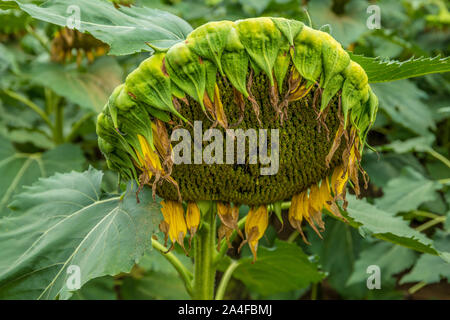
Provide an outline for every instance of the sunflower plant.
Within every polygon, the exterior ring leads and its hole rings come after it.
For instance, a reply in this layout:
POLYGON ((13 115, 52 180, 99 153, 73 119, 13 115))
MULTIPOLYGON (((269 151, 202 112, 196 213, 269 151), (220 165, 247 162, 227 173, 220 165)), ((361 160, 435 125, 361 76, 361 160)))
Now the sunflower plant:
POLYGON ((126 55, 144 51, 145 55, 134 69, 128 71, 123 83, 114 88, 95 121, 96 139, 107 171, 117 173, 119 192, 105 192, 102 172, 93 168, 81 173, 59 174, 39 181, 15 198, 8 208, 21 214, 6 216, 4 229, 0 229, 0 238, 13 244, 0 253, 0 297, 20 296, 23 282, 38 284, 26 292, 34 298, 70 298, 76 288, 69 286, 72 270, 80 269, 81 284, 108 274, 121 282, 127 273, 139 280, 150 247, 174 268, 189 296, 194 299, 223 299, 231 278, 245 266, 248 270, 264 266, 264 259, 277 259, 276 252, 287 255, 300 266, 297 271, 311 274, 308 284, 317 282, 324 277, 313 260, 297 250, 302 246, 320 245, 329 222, 343 224, 380 239, 435 256, 450 263, 450 254, 438 248, 422 234, 358 198, 367 193, 370 178, 363 166, 363 151, 376 151, 368 142, 368 134, 376 120, 379 104, 383 97, 372 84, 449 71, 449 59, 414 59, 401 63, 365 57, 345 49, 326 28, 314 29, 309 21, 267 16, 207 22, 194 29, 184 20, 166 12, 131 5, 133 1, 79 1, 84 14, 78 31, 67 29, 63 11, 57 0, 51 0, 43 7, 21 1, 9 1, 9 8, 20 9, 34 17, 64 27, 53 40, 50 58, 70 63, 74 51, 78 52, 77 64, 79 68, 83 49, 89 61, 109 49, 111 54, 126 55), (271 224, 289 231, 288 241, 279 241, 273 257, 268 249, 260 247, 271 224), (40 258, 55 246, 65 241, 71 243, 46 262, 40 258), (93 27, 97 12, 118 19, 113 23, 93 27), (32 232, 19 228, 28 217, 34 220, 32 232), (384 222, 377 224, 365 211, 383 216, 384 222), (299 236, 303 243, 290 247, 299 236), (349 208, 349 202, 361 207, 357 210, 349 208), (269 142, 267 132, 273 133, 269 142))

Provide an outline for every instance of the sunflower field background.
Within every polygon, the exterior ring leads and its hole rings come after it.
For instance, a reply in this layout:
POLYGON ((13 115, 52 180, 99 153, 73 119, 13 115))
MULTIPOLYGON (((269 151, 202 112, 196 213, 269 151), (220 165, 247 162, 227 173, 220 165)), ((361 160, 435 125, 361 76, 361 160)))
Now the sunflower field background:
MULTIPOLYGON (((166 255, 158 225, 161 219, 160 198, 153 202, 151 188, 144 188, 137 204, 135 194, 125 191, 132 186, 119 182, 116 173, 108 169, 97 143, 96 119, 112 92, 152 51, 152 47, 167 48, 184 39, 191 30, 209 21, 232 20, 263 16, 292 18, 331 34, 365 70, 379 102, 377 119, 370 132, 362 164, 370 178, 368 189, 361 188, 361 200, 348 193, 347 222, 325 215, 326 228, 321 240, 310 227, 303 228, 311 245, 305 244, 289 224, 280 222, 287 214, 289 203, 269 207, 269 226, 259 242, 258 259, 255 264, 248 246, 238 252, 238 239, 218 263, 216 281, 222 299, 450 299, 450 116, 450 29, 449 1, 442 0, 379 1, 357 0, 85 0, 73 1, 55 0, 41 1, 0 1, 0 299, 190 299, 185 283, 193 268, 193 261, 179 246, 166 255), (81 283, 68 287, 72 264, 82 269, 81 283), (375 6, 380 12, 381 28, 369 28, 368 20, 375 6), (369 282, 374 266, 380 271, 380 288, 370 287, 369 282), (81 14, 81 27, 69 19, 78 7, 81 14)), ((249 207, 240 206, 240 218, 247 214, 249 207)))

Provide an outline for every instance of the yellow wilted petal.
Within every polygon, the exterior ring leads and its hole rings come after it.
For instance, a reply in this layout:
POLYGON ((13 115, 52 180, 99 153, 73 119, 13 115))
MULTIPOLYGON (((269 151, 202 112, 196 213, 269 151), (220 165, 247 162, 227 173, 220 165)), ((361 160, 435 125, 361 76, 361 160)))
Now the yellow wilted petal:
POLYGON ((290 89, 288 97, 288 101, 291 102, 299 100, 308 94, 311 89, 312 89, 313 85, 312 83, 308 88, 307 85, 307 81, 303 79, 295 68, 293 68, 292 73, 291 83, 295 86, 291 88, 290 89))
POLYGON ((331 187, 333 191, 335 199, 342 199, 348 179, 348 171, 344 172, 344 168, 342 166, 335 168, 332 176, 331 183, 331 187))
POLYGON ((190 236, 189 241, 189 245, 191 248, 191 242, 193 237, 197 231, 200 223, 200 218, 201 216, 200 211, 196 203, 194 202, 189 202, 187 206, 186 219, 187 229, 189 230, 190 236))
POLYGON ((162 121, 158 119, 155 120, 157 121, 152 122, 152 126, 153 142, 159 154, 164 158, 170 154, 171 146, 166 127, 162 121))
POLYGON ((223 105, 221 101, 220 92, 218 87, 216 83, 214 90, 214 96, 215 94, 214 101, 214 108, 216 119, 220 125, 224 128, 228 128, 228 123, 226 115, 224 111, 223 105))
POLYGON ((239 216, 239 206, 230 207, 232 206, 229 203, 217 202, 217 212, 220 219, 222 223, 219 229, 219 235, 218 248, 220 251, 221 240, 225 237, 227 241, 228 246, 230 247, 229 240, 232 234, 233 230, 236 230, 241 237, 244 238, 241 231, 239 229, 237 224, 239 216))
POLYGON ((142 135, 138 134, 138 139, 144 156, 144 160, 139 156, 139 152, 137 152, 138 158, 141 163, 140 163, 145 169, 149 170, 154 173, 154 171, 162 171, 162 169, 160 161, 158 155, 155 151, 151 149, 146 139, 142 135))
POLYGON ((187 206, 186 219, 187 228, 191 234, 191 236, 195 234, 198 229, 198 227, 200 223, 200 211, 196 203, 194 202, 189 202, 187 206))
POLYGON ((313 210, 317 211, 321 211, 322 209, 322 204, 320 200, 320 196, 319 187, 315 184, 310 188, 309 201, 310 205, 313 210))
POLYGON ((330 205, 331 204, 327 203, 333 200, 332 194, 331 196, 331 191, 328 177, 326 177, 326 178, 322 180, 319 190, 319 196, 321 205, 321 209, 325 209, 329 211, 330 211, 330 205))
POLYGON ((176 241, 184 250, 184 238, 187 232, 187 228, 182 205, 180 202, 168 200, 161 201, 162 206, 161 210, 163 214, 164 220, 168 225, 168 234, 172 242, 172 247, 176 241))
POLYGON ((267 206, 263 205, 258 207, 252 207, 249 212, 247 216, 246 225, 245 223, 246 242, 248 242, 251 250, 253 254, 254 258, 253 262, 257 261, 256 260, 257 248, 259 239, 263 236, 266 229, 268 225, 268 215, 267 206))
POLYGON ((238 207, 231 207, 231 204, 227 203, 219 202, 217 202, 217 211, 220 219, 222 223, 226 226, 231 229, 237 229, 238 213, 239 215, 238 207))
POLYGON ((292 197, 290 208, 289 206, 288 218, 292 227, 296 228, 297 223, 295 222, 297 221, 301 223, 303 216, 301 210, 304 207, 299 205, 300 199, 302 194, 297 194, 292 197))
POLYGON ((291 200, 291 206, 290 206, 288 215, 289 221, 292 227, 298 231, 302 237, 303 241, 308 244, 309 244, 302 230, 301 225, 303 218, 304 206, 303 201, 304 203, 304 192, 302 192, 302 193, 294 195, 291 200))
POLYGON ((322 220, 322 211, 323 205, 321 201, 319 188, 315 183, 310 189, 309 199, 310 211, 310 215, 313 222, 323 230, 324 230, 324 223, 322 220))
POLYGON ((317 229, 313 220, 314 220, 314 216, 315 212, 312 206, 311 205, 311 192, 309 196, 308 197, 307 190, 302 193, 303 195, 303 214, 305 219, 308 223, 313 229, 320 238, 322 238, 321 234, 320 233, 317 229))

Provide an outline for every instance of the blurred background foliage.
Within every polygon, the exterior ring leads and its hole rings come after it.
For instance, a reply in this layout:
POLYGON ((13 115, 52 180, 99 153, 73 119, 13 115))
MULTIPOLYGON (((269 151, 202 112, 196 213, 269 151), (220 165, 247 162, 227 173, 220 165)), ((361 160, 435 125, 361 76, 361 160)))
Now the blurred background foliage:
MULTIPOLYGON (((13 196, 41 177, 47 177, 56 172, 68 172, 86 169, 89 164, 106 172, 102 187, 108 191, 117 189, 117 176, 108 170, 97 146, 95 119, 114 87, 124 81, 124 77, 148 56, 148 52, 125 56, 107 55, 109 46, 91 36, 36 20, 17 9, 0 10, 0 172, 0 217, 11 214, 8 206, 13 196)), ((244 262, 236 272, 225 298, 244 299, 266 298, 271 299, 408 299, 412 298, 450 299, 450 267, 441 258, 380 240, 366 234, 364 238, 352 227, 327 217, 324 241, 309 233, 310 247, 291 236, 293 230, 286 224, 282 227, 274 215, 261 245, 267 247, 277 246, 285 254, 272 257, 270 250, 261 249, 261 262, 256 269, 244 262), (376 263, 382 268, 382 286, 380 290, 368 290, 366 286, 366 267, 376 263), (306 282, 297 263, 318 267, 306 282), (282 243, 277 237, 288 241, 282 243)), ((371 179, 369 187, 364 194, 368 203, 392 216, 400 217, 412 227, 431 238, 439 250, 450 251, 450 73, 428 75, 413 79, 371 85, 380 99, 380 111, 369 137, 369 143, 375 150, 366 149, 363 164, 371 179)), ((402 61, 415 57, 448 57, 450 42, 450 23, 449 2, 444 0, 375 1, 359 0, 124 0, 114 2, 116 7, 134 4, 168 11, 188 21, 194 28, 208 21, 227 19, 231 20, 259 16, 280 16, 312 23, 315 28, 325 28, 351 52, 372 57, 380 57, 402 61), (377 4, 381 10, 381 29, 369 30, 366 25, 367 6, 377 4)), ((176 273, 159 254, 149 251, 131 273, 94 279, 73 295, 74 299, 182 299, 188 297, 176 273)), ((189 259, 176 252, 180 259, 189 264, 189 259)), ((244 259, 251 254, 245 250, 241 253, 244 259)), ((230 255, 237 256, 236 250, 230 249, 230 255)))

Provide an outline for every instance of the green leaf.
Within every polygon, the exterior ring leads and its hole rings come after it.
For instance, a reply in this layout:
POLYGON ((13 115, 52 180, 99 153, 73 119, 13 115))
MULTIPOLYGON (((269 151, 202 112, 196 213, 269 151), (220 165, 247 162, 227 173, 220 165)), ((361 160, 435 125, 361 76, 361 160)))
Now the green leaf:
POLYGON ((432 135, 423 136, 409 139, 403 141, 397 140, 389 144, 381 146, 381 150, 392 150, 396 153, 401 154, 409 152, 425 152, 431 150, 431 147, 436 138, 432 135))
POLYGON ((116 294, 114 288, 115 283, 114 282, 114 277, 108 276, 97 278, 91 280, 84 285, 81 289, 74 292, 70 300, 116 300, 116 294))
POLYGON ((348 286, 347 281, 352 274, 355 262, 358 256, 363 238, 359 235, 357 231, 347 224, 341 222, 327 217, 325 224, 326 228, 322 235, 323 240, 318 237, 311 229, 307 229, 308 239, 312 244, 306 248, 317 255, 321 266, 328 274, 326 279, 327 283, 343 297, 353 299, 359 299, 363 298, 366 292, 366 288, 356 285, 348 286))
POLYGON ((39 148, 46 149, 50 149, 55 146, 54 142, 46 135, 41 132, 37 131, 30 130, 24 129, 19 129, 7 130, 7 128, 0 128, 0 133, 8 138, 12 142, 21 144, 26 143, 31 143, 35 146, 39 148))
POLYGON ((65 66, 54 63, 37 63, 33 65, 30 71, 26 73, 34 83, 50 88, 59 95, 84 108, 98 112, 100 112, 114 89, 122 82, 122 69, 115 59, 111 57, 103 57, 97 60, 85 71, 80 70, 74 65, 69 65, 65 66))
POLYGON ((424 136, 429 135, 429 128, 434 129, 435 127, 431 111, 421 100, 427 97, 426 93, 417 88, 415 84, 407 80, 400 80, 399 82, 372 84, 371 87, 378 98, 380 107, 383 110, 396 122, 408 129, 420 135, 424 136))
POLYGON ((72 294, 70 285, 71 266, 79 266, 81 286, 93 278, 129 271, 151 244, 151 235, 154 228, 152 217, 160 213, 160 205, 152 200, 151 191, 146 190, 140 195, 141 203, 137 204, 134 192, 129 191, 123 196, 110 196, 101 192, 102 172, 91 168, 83 173, 73 172, 65 174, 57 174, 49 178, 42 179, 17 196, 11 206, 15 210, 14 214, 0 220, 0 299, 69 299, 72 294))
POLYGON ((177 275, 164 272, 159 272, 154 271, 146 273, 142 278, 135 278, 129 277, 125 278, 121 287, 121 295, 123 299, 128 300, 185 300, 190 299, 187 293, 183 282, 177 275))
POLYGON ((4 10, 13 9, 18 9, 19 7, 16 2, 11 1, 7 0, 5 1, 1 1, 0 4, 0 9, 4 10))
POLYGON ((422 175, 411 168, 405 168, 400 176, 388 182, 388 183, 383 189, 384 196, 374 200, 377 207, 392 213, 405 212, 417 209, 422 203, 435 200, 438 196, 437 192, 442 186, 440 183, 426 178, 422 175))
POLYGON ((0 216, 5 215, 8 210, 4 210, 11 200, 13 195, 21 191, 23 185, 30 185, 36 181, 39 177, 47 177, 57 172, 68 172, 72 170, 81 170, 85 160, 81 148, 78 146, 68 144, 62 145, 43 153, 30 154, 17 152, 9 141, 0 138, 0 216))
POLYGON ((413 269, 400 280, 400 284, 412 282, 419 282, 423 281, 428 284, 440 282, 442 278, 450 279, 450 264, 446 262, 442 259, 440 257, 427 254, 423 254, 419 259, 413 269))
POLYGON ((255 13, 256 15, 260 15, 267 7, 270 4, 271 0, 239 0, 239 1, 243 7, 244 10, 250 13, 255 13))
POLYGON ((311 283, 315 283, 320 281, 324 278, 324 274, 317 269, 317 265, 309 260, 307 255, 297 245, 276 240, 273 248, 260 247, 258 250, 258 258, 254 264, 252 264, 253 257, 241 258, 239 265, 232 275, 243 282, 250 289, 263 295, 273 294, 279 292, 285 292, 306 287, 311 283))
MULTIPOLYGON (((178 273, 174 267, 168 261, 158 250, 151 248, 145 252, 144 256, 140 259, 139 263, 139 267, 147 271, 153 271, 159 273, 163 273, 173 275, 178 275, 178 273)), ((185 252, 179 253, 175 250, 171 251, 182 263, 188 270, 193 271, 193 264, 190 257, 186 256, 185 252)), ((161 239, 165 236, 161 233, 162 237, 157 237, 161 239)), ((159 224, 159 221, 155 221, 155 222, 159 224)))
POLYGON ((142 51, 153 51, 146 43, 150 43, 156 47, 166 49, 183 40, 192 29, 188 23, 180 18, 167 12, 143 7, 129 7, 122 6, 117 10, 112 3, 106 0, 80 0, 69 2, 65 0, 50 0, 39 6, 32 4, 27 4, 22 1, 16 0, 21 9, 37 19, 61 26, 69 26, 73 24, 74 12, 69 9, 70 5, 80 8, 80 32, 88 32, 98 39, 110 45, 110 54, 117 55, 124 55, 142 51))
POLYGON ((19 73, 19 68, 17 60, 13 50, 5 45, 0 43, 0 74, 9 68, 15 73, 19 73))
POLYGON ((424 169, 416 157, 409 153, 405 154, 385 153, 375 153, 367 150, 362 160, 362 166, 366 171, 370 178, 370 182, 379 187, 383 187, 391 180, 399 176, 402 170, 407 166, 413 168, 414 170, 423 174, 425 173, 424 169))
POLYGON ((394 81, 404 79, 421 76, 428 74, 450 72, 450 57, 442 58, 438 56, 430 58, 423 57, 415 59, 413 58, 402 62, 394 60, 388 60, 380 58, 372 58, 353 54, 349 52, 351 59, 361 65, 367 74, 368 75, 369 83, 374 83, 394 81))
POLYGON ((308 9, 313 23, 313 27, 318 29, 319 27, 327 24, 331 26, 331 35, 341 43, 345 49, 347 47, 352 43, 356 41, 363 33, 367 31, 366 22, 367 13, 366 15, 367 3, 357 0, 353 0, 346 4, 344 14, 337 14, 331 9, 334 1, 328 0, 324 0, 320 1, 308 1, 308 9))
POLYGON ((348 195, 347 199, 348 203, 347 212, 352 224, 356 223, 359 227, 360 233, 373 235, 377 238, 397 244, 421 252, 434 254, 438 254, 437 250, 433 247, 433 242, 423 234, 409 227, 408 223, 400 217, 395 217, 394 215, 376 207, 361 199, 356 199, 355 195, 348 195))
POLYGON ((378 242, 371 245, 362 251, 354 266, 354 271, 347 283, 347 285, 362 283, 365 285, 368 277, 367 268, 371 265, 375 265, 379 267, 381 272, 381 291, 387 287, 395 286, 396 280, 393 276, 412 266, 416 260, 416 256, 415 252, 404 247, 385 242, 378 242))

